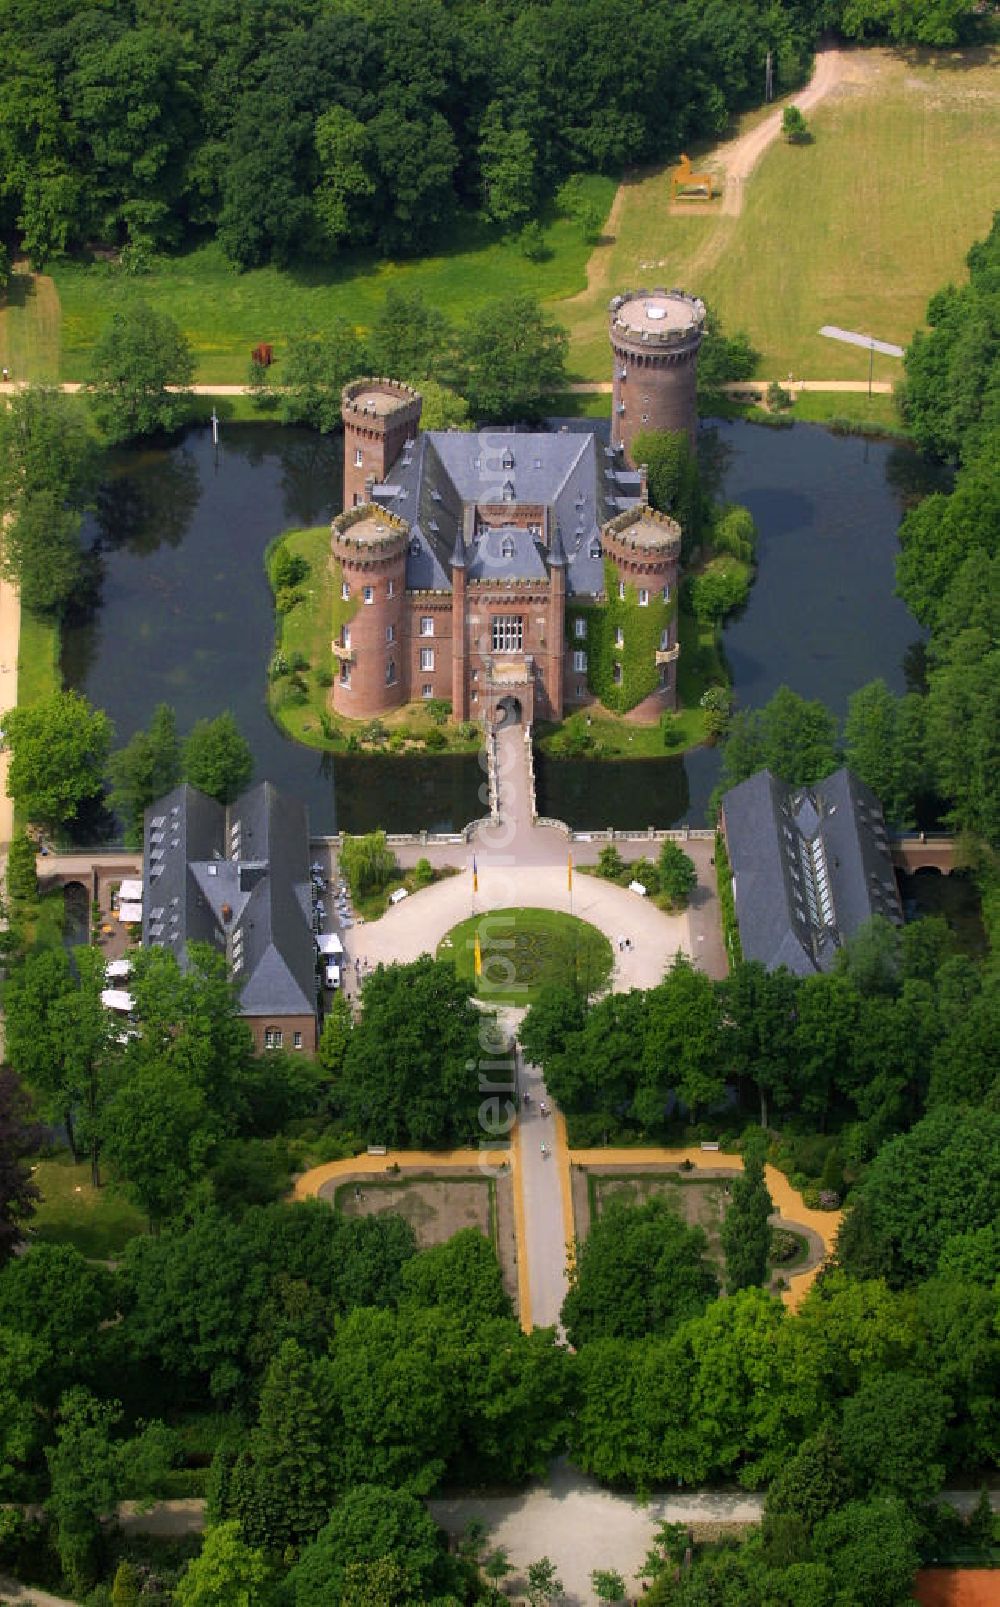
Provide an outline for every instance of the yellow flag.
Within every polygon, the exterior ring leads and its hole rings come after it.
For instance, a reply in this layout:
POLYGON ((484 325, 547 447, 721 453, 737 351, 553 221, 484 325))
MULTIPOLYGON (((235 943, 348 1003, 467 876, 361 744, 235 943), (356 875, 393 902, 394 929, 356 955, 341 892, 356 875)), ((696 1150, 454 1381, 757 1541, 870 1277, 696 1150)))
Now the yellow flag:
POLYGON ((478 871, 476 858, 474 854, 473 859, 473 889, 474 893, 478 893, 478 871))
POLYGON ((572 853, 570 849, 568 852, 568 890, 572 893, 573 877, 573 868, 572 853))
POLYGON ((479 934, 477 929, 475 936, 474 947, 474 968, 476 979, 480 978, 482 971, 482 958, 479 934))

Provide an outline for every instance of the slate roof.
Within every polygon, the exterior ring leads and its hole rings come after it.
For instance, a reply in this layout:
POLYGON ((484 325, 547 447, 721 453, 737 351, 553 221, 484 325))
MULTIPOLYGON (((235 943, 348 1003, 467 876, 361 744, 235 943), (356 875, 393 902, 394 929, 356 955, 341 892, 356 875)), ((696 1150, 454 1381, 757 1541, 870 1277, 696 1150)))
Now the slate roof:
MULTIPOLYGON (((384 484, 375 487, 374 499, 412 526, 405 582, 409 590, 451 590, 451 563, 457 547, 461 550, 467 510, 478 504, 511 502, 512 519, 518 519, 518 506, 548 506, 550 533, 558 532, 566 558, 568 595, 597 595, 604 591, 604 572, 599 540, 601 525, 640 500, 640 479, 594 429, 547 432, 504 430, 423 432, 393 463, 384 484)), ((519 525, 508 533, 515 538, 515 553, 505 561, 494 550, 495 534, 468 544, 464 553, 469 578, 545 579, 549 560, 544 544, 519 525)))
POLYGON ((307 811, 303 805, 265 781, 243 793, 228 809, 186 783, 159 800, 145 813, 143 943, 170 947, 185 968, 188 942, 207 942, 224 954, 239 988, 241 1013, 250 1016, 311 1015, 315 1009, 315 950, 312 930, 307 811))
POLYGON ((875 794, 845 767, 811 788, 792 788, 764 769, 725 793, 722 803, 727 849, 732 870, 737 918, 744 957, 774 969, 782 965, 800 976, 831 969, 839 947, 863 922, 877 914, 901 925, 902 911, 881 807, 875 794))

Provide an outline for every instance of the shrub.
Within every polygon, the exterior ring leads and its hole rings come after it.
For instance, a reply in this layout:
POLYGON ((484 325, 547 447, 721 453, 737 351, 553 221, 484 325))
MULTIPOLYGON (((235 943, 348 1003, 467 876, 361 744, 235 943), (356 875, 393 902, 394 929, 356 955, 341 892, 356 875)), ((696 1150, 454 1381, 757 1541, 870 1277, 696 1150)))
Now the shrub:
POLYGON ((624 862, 616 846, 612 843, 607 843, 600 850, 597 870, 600 877, 614 881, 618 880, 625 868, 624 862))
POLYGON ((805 118, 800 109, 795 106, 789 106, 784 109, 782 117, 782 134, 787 143, 794 144, 806 144, 811 142, 812 136, 805 118))
POLYGON ((433 723, 440 726, 446 723, 452 712, 452 706, 449 700, 434 698, 428 700, 426 706, 433 723))
POLYGON ((307 657, 300 651, 294 651, 289 660, 289 666, 292 672, 298 674, 309 670, 310 663, 307 657))
POLYGON ((325 667, 321 667, 314 672, 314 679, 317 685, 323 688, 328 688, 332 686, 334 681, 334 677, 332 671, 325 667))
POLYGON ((800 1247, 799 1241, 795 1234, 781 1229, 772 1229, 770 1237, 769 1260, 776 1265, 793 1260, 798 1254, 800 1247))
POLYGON ((532 221, 524 225, 519 235, 518 242, 522 254, 527 260, 537 263, 548 259, 551 253, 546 241, 545 236, 540 224, 536 221, 532 221))
POLYGON ((416 887, 422 888, 432 884, 434 877, 434 872, 429 860, 424 857, 417 861, 413 871, 413 880, 416 887))
POLYGON ((362 732, 362 741, 380 747, 387 739, 387 729, 381 720, 375 719, 366 724, 362 732))
POLYGON ((665 711, 661 716, 660 723, 664 746, 668 749, 675 747, 681 742, 683 735, 683 730, 680 722, 675 714, 665 711))
POLYGON ((447 745, 447 737, 445 732, 436 726, 426 733, 425 744, 428 750, 435 751, 443 750, 447 745))
POLYGON ((697 871, 691 858, 675 843, 668 839, 662 844, 658 867, 661 889, 669 898, 672 905, 679 908, 685 907, 697 883, 697 871))
POLYGON ((276 591, 281 589, 298 587, 309 575, 309 565, 305 558, 300 555, 290 553, 285 543, 281 543, 274 552, 271 562, 271 571, 272 583, 276 591))
POLYGON ((290 664, 283 653, 279 648, 272 656, 269 666, 269 678, 273 681, 288 673, 290 664))
POLYGON ((773 412, 781 412, 791 407, 793 399, 789 391, 775 381, 768 386, 766 394, 766 403, 769 410, 773 412))
POLYGON ((303 601, 304 594, 299 588, 281 587, 275 593, 275 607, 278 614, 284 615, 290 612, 303 601))

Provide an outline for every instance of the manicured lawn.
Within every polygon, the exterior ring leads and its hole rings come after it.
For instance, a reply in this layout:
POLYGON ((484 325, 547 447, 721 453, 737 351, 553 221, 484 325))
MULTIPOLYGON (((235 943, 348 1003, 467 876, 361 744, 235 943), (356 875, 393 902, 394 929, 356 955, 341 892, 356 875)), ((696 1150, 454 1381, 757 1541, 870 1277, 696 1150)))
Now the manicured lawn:
POLYGON ((333 567, 328 526, 288 532, 281 540, 289 555, 302 558, 309 564, 309 573, 298 589, 304 593, 303 600, 277 619, 276 645, 290 663, 294 654, 301 654, 311 667, 301 673, 309 689, 308 702, 298 705, 288 702, 288 682, 282 679, 269 684, 269 706, 278 723, 296 740, 321 748, 330 745, 324 736, 320 716, 327 706, 329 689, 320 685, 315 678, 317 670, 333 671, 334 665, 330 645, 335 633, 332 574, 333 567))
MULTIPOLYGON (((745 186, 745 209, 739 217, 723 217, 720 210, 670 217, 667 170, 639 176, 625 190, 614 242, 599 248, 591 274, 591 290, 558 309, 572 333, 571 364, 574 379, 607 379, 606 303, 614 288, 662 282, 686 286, 712 303, 729 329, 744 327, 762 353, 761 374, 768 377, 867 379, 868 353, 819 336, 820 325, 830 323, 905 345, 923 321, 928 297, 950 278, 961 279, 967 248, 987 232, 1000 184, 1000 142, 995 137, 1000 98, 996 50, 945 54, 936 67, 927 53, 857 52, 851 81, 808 115, 815 143, 802 147, 773 144, 745 186)), ((875 355, 875 378, 900 379, 900 361, 875 355)))
MULTIPOLYGON (((93 344, 113 309, 129 299, 140 299, 173 315, 192 343, 197 363, 196 379, 203 383, 244 383, 252 347, 263 340, 274 344, 279 361, 283 344, 297 329, 316 330, 340 316, 365 329, 372 324, 390 285, 418 291, 457 320, 493 298, 525 293, 545 301, 558 300, 584 289, 589 248, 574 221, 557 217, 544 230, 551 255, 541 264, 527 261, 513 238, 503 238, 476 222, 459 222, 448 246, 435 256, 395 262, 350 252, 330 264, 282 270, 270 267, 236 275, 213 243, 178 258, 158 260, 152 272, 126 280, 105 265, 58 264, 53 272, 63 313, 61 378, 83 380, 93 344)), ((608 211, 615 189, 614 180, 596 176, 587 181, 592 200, 608 211)))
POLYGON ((591 925, 562 912, 536 909, 506 909, 471 917, 444 936, 437 950, 439 959, 453 955, 457 977, 476 982, 476 993, 485 1000, 500 1003, 531 1004, 544 986, 555 984, 579 987, 591 994, 598 990, 610 975, 614 961, 609 941, 591 925), (483 973, 475 980, 475 937, 479 932, 483 973))
POLYGON ((62 687, 59 663, 60 640, 58 628, 53 622, 41 619, 27 610, 21 611, 17 669, 19 706, 29 706, 47 697, 62 687))
POLYGON ((74 1166, 68 1154, 38 1163, 34 1176, 42 1197, 32 1222, 34 1238, 47 1242, 70 1243, 88 1258, 104 1260, 118 1255, 130 1238, 146 1232, 147 1224, 143 1215, 123 1197, 107 1187, 95 1191, 91 1185, 89 1166, 74 1166))

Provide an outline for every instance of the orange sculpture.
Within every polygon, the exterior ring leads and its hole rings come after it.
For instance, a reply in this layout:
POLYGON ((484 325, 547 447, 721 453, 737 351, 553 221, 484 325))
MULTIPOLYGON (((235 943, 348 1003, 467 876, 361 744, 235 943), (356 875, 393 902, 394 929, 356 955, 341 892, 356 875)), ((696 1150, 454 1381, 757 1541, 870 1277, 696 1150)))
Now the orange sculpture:
POLYGON ((686 196, 687 199, 702 199, 711 200, 713 196, 713 175, 709 173, 697 173, 692 171, 691 161, 687 153, 682 153, 678 165, 671 172, 671 201, 675 201, 679 190, 703 192, 686 196))

